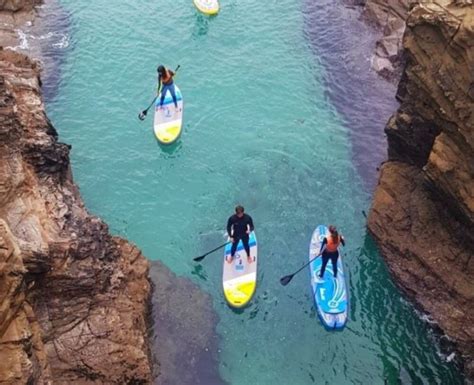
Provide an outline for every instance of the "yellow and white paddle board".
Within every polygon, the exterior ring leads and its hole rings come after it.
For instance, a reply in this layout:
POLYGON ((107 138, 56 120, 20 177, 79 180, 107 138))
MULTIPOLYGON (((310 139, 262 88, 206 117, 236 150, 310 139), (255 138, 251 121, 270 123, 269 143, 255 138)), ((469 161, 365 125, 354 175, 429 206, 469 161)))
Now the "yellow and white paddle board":
POLYGON ((183 99, 179 88, 175 85, 175 91, 178 107, 176 110, 172 97, 168 91, 166 95, 162 106, 160 107, 161 92, 157 98, 155 103, 154 126, 154 130, 155 136, 160 143, 165 144, 171 144, 177 140, 181 134, 182 128, 183 106, 183 99))
POLYGON ((193 0, 195 7, 201 12, 207 15, 216 15, 219 11, 219 4, 218 0, 193 0))
POLYGON ((250 253, 252 262, 248 262, 246 253, 244 249, 242 241, 239 241, 235 255, 231 263, 227 261, 231 253, 231 244, 226 245, 224 256, 223 279, 223 286, 225 299, 231 307, 240 308, 248 304, 256 290, 257 278, 257 242, 254 231, 249 236, 250 253))

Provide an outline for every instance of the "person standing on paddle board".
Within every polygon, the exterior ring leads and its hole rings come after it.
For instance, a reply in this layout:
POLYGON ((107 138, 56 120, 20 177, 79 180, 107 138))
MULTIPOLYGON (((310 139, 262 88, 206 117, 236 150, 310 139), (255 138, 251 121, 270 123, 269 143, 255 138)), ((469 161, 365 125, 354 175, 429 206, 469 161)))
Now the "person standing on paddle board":
POLYGON ((325 237, 323 241, 321 246, 322 256, 322 263, 321 270, 319 276, 320 283, 321 281, 322 283, 324 274, 328 261, 331 260, 334 274, 334 278, 337 278, 337 263, 339 255, 338 247, 341 243, 345 247, 345 241, 342 235, 339 234, 335 226, 329 225, 329 236, 325 237))
POLYGON ((249 235, 254 229, 253 221, 250 215, 244 213, 244 207, 238 205, 235 209, 235 214, 231 216, 228 220, 227 227, 227 232, 231 242, 232 242, 231 253, 231 258, 226 261, 231 263, 233 259, 238 245, 241 239, 247 255, 247 259, 250 264, 252 261, 250 254, 249 239, 249 235))
POLYGON ((160 93, 160 87, 161 89, 161 97, 160 99, 159 108, 162 108, 167 91, 169 91, 172 97, 174 104, 176 110, 178 110, 177 97, 176 99, 175 88, 173 78, 175 74, 173 71, 168 69, 162 65, 159 65, 157 69, 158 75, 158 87, 157 92, 160 93))

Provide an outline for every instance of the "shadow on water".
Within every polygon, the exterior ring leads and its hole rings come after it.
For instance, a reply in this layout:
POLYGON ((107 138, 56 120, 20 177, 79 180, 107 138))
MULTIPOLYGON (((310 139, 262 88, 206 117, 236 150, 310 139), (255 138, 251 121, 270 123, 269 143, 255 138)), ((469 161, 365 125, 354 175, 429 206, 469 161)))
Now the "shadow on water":
POLYGON ((205 16, 198 12, 197 13, 195 26, 194 24, 193 36, 198 37, 204 36, 207 35, 209 28, 209 21, 208 17, 205 16))
POLYGON ((375 185, 378 165, 386 158, 386 149, 387 145, 384 133, 385 124, 398 106, 395 97, 396 87, 378 76, 371 68, 371 58, 375 49, 376 37, 374 31, 360 20, 360 10, 349 7, 341 0, 328 0, 318 1, 306 0, 304 7, 306 37, 314 53, 316 59, 321 61, 325 68, 324 79, 327 89, 326 95, 344 119, 351 138, 354 163, 365 184, 366 190, 371 191, 375 185))
POLYGON ((196 16, 195 20, 196 20, 193 31, 192 35, 194 36, 192 37, 201 37, 207 35, 207 34, 209 30, 209 26, 213 19, 217 17, 217 15, 205 15, 200 12, 196 9, 196 16))
POLYGON ((174 158, 178 156, 179 152, 182 147, 182 142, 180 138, 178 138, 178 140, 172 144, 166 145, 161 144, 157 139, 156 142, 157 146, 161 151, 162 153, 166 155, 167 158, 174 158))
POLYGON ((191 272, 191 274, 197 277, 201 280, 206 281, 208 280, 208 276, 207 276, 206 272, 201 264, 196 264, 191 272))

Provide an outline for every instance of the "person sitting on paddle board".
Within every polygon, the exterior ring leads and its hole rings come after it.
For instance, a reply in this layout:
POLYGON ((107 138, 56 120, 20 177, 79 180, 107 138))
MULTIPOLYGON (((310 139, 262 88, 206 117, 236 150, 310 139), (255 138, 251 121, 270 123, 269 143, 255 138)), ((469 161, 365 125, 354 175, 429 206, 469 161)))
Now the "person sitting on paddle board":
POLYGON ((173 71, 166 68, 162 65, 157 67, 158 77, 158 95, 161 87, 161 96, 159 106, 159 108, 162 108, 167 91, 169 91, 172 97, 174 104, 176 110, 178 110, 177 97, 176 99, 175 88, 173 78, 175 74, 173 71))
POLYGON ((231 259, 227 258, 227 262, 231 263, 234 257, 239 241, 241 239, 243 244, 247 255, 247 259, 250 264, 252 261, 250 254, 249 239, 249 235, 254 229, 253 221, 250 215, 244 213, 244 207, 238 205, 235 209, 235 214, 231 216, 228 220, 227 227, 227 232, 232 243, 231 252, 231 259))
POLYGON ((329 228, 329 236, 324 238, 321 246, 322 256, 322 263, 321 270, 319 276, 319 281, 322 282, 327 263, 331 259, 334 274, 334 278, 337 278, 337 262, 339 255, 338 247, 341 243, 345 247, 345 241, 342 235, 339 235, 336 227, 331 225, 329 228))

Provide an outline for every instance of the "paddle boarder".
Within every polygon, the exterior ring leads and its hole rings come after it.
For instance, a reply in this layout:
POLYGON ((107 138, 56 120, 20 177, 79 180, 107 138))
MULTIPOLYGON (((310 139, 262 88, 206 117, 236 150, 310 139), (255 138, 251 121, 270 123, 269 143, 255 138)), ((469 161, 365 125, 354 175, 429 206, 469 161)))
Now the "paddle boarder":
POLYGON ((254 226, 253 221, 250 215, 246 214, 243 206, 239 205, 235 209, 235 214, 231 216, 228 220, 227 227, 227 232, 231 242, 232 242, 231 253, 231 257, 227 258, 227 262, 231 263, 234 257, 239 241, 241 239, 243 244, 247 255, 247 259, 248 263, 252 263, 252 259, 250 255, 249 238, 249 234, 254 230, 254 226))
POLYGON ((161 87, 161 96, 159 106, 159 108, 162 108, 167 91, 169 91, 172 97, 176 111, 178 110, 177 97, 176 99, 175 88, 173 78, 175 74, 172 70, 168 69, 162 65, 159 65, 157 69, 158 75, 158 87, 157 92, 159 95, 161 87))
POLYGON ((331 260, 334 274, 334 278, 337 278, 337 262, 339 255, 338 247, 341 243, 345 247, 345 241, 343 236, 339 234, 335 226, 331 225, 329 227, 329 236, 326 236, 322 242, 320 251, 322 251, 321 258, 322 256, 322 264, 318 282, 323 282, 324 273, 326 268, 328 261, 331 260))

